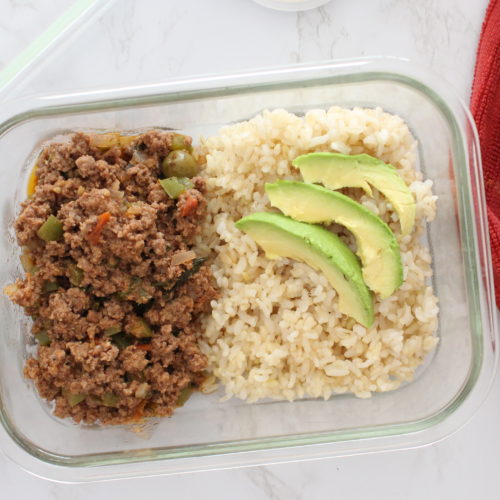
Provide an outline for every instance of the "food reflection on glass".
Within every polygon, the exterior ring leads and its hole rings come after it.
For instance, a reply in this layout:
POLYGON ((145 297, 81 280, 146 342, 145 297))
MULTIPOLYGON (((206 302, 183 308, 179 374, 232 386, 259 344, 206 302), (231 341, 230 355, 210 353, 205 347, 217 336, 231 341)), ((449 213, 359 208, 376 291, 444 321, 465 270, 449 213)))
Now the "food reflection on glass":
POLYGON ((29 195, 15 224, 25 277, 6 288, 7 295, 33 319, 32 331, 38 345, 36 355, 27 360, 25 371, 44 399, 55 402, 55 415, 86 423, 117 424, 170 414, 185 403, 194 389, 213 389, 215 380, 224 387, 223 401, 234 396, 252 403, 265 398, 292 400, 308 396, 326 398, 349 391, 359 398, 394 389, 412 377, 436 343, 438 305, 431 284, 431 256, 423 240, 426 223, 434 218, 436 201, 431 183, 415 168, 416 142, 402 119, 377 109, 310 110, 302 118, 284 110, 266 111, 247 121, 223 127, 217 135, 201 139, 194 149, 190 137, 156 129, 137 135, 75 133, 65 141, 45 146, 29 183, 29 195))

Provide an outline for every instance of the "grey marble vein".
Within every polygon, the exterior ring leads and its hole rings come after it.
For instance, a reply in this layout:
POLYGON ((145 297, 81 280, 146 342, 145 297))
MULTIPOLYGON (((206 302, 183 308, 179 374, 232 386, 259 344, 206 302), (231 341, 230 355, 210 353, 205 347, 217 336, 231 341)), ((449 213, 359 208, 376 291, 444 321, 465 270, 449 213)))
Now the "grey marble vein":
POLYGON ((271 469, 263 467, 256 467, 245 471, 246 475, 255 486, 264 493, 265 497, 270 500, 301 500, 305 498, 301 492, 296 490, 290 483, 274 474, 271 469))

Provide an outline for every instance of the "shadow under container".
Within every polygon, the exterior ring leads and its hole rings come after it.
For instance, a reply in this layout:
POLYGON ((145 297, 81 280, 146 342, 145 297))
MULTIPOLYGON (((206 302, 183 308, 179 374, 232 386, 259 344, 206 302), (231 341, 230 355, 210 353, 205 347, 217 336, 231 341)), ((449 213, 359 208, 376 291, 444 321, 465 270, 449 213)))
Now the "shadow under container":
POLYGON ((461 427, 485 399, 496 367, 496 318, 478 138, 469 113, 444 82, 424 72, 416 73, 413 65, 399 60, 369 59, 290 67, 228 76, 217 76, 133 87, 49 96, 37 96, 5 105, 0 112, 1 255, 0 284, 4 286, 22 275, 12 225, 26 192, 27 178, 44 141, 73 130, 136 130, 155 127, 177 130, 195 137, 216 133, 221 126, 249 118, 265 109, 283 108, 300 114, 312 108, 377 106, 403 117, 418 141, 418 167, 434 184, 434 192, 438 197, 437 219, 428 226, 427 236, 433 259, 433 284, 440 308, 437 350, 419 371, 414 381, 392 392, 374 395, 371 399, 358 399, 351 395, 336 396, 327 401, 308 399, 293 402, 266 402, 250 405, 238 400, 220 403, 217 395, 195 394, 183 408, 154 425, 148 436, 131 432, 127 426, 101 428, 81 426, 52 417, 50 407, 39 399, 31 383, 23 378, 23 367, 30 343, 29 322, 18 308, 1 295, 0 380, 0 448, 20 466, 37 475, 59 481, 71 482, 101 480, 320 458, 419 446, 439 440, 461 427))

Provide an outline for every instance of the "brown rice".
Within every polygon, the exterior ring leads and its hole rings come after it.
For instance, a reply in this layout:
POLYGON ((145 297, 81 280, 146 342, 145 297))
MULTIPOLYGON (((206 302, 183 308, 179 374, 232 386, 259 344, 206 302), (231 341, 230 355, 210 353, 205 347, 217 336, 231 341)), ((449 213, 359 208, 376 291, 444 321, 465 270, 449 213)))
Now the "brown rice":
MULTIPOLYGON (((421 242, 426 222, 434 218, 436 197, 432 193, 432 183, 415 170, 416 143, 403 119, 378 109, 345 109, 334 107, 329 110, 313 110, 300 117, 282 110, 266 111, 247 121, 224 127, 217 136, 203 140, 201 148, 207 159, 205 171, 209 195, 208 214, 199 243, 200 250, 215 249, 212 270, 222 294, 213 304, 213 312, 206 322, 201 348, 208 355, 210 369, 225 387, 226 398, 234 396, 253 402, 261 398, 292 399, 307 396, 329 398, 332 394, 350 392, 359 397, 369 397, 372 392, 394 390, 403 381, 411 381, 415 370, 437 343, 436 332, 438 311, 437 300, 429 283, 432 272, 430 252, 421 242), (336 293, 324 276, 304 264, 287 259, 268 260, 252 239, 235 228, 234 222, 246 214, 271 209, 264 191, 264 183, 279 179, 301 179, 290 163, 296 156, 313 151, 334 151, 350 154, 368 153, 394 165, 414 193, 417 205, 416 225, 412 234, 402 237, 397 216, 383 196, 374 191, 373 199, 356 190, 350 190, 349 194, 373 211, 391 226, 400 244, 405 276, 404 284, 386 300, 375 299, 375 322, 368 330, 338 312, 336 293)), ((352 238, 344 234, 345 241, 352 246, 352 238)))

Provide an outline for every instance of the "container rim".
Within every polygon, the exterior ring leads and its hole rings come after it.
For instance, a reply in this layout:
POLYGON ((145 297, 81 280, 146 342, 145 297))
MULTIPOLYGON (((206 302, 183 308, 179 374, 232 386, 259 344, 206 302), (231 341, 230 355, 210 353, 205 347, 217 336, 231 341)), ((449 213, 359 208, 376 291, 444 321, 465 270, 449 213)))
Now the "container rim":
POLYGON ((424 94, 440 111, 450 125, 455 156, 462 164, 456 169, 464 174, 459 190, 462 202, 476 207, 476 215, 466 211, 460 221, 468 278, 474 289, 469 298, 469 308, 480 312, 473 328, 473 345, 482 355, 460 393, 435 415, 409 423, 378 426, 368 429, 351 429, 313 434, 220 443, 207 446, 189 446, 172 449, 148 449, 147 461, 140 460, 140 450, 135 450, 136 458, 126 460, 122 452, 70 457, 27 446, 20 435, 13 431, 0 401, 0 448, 19 465, 35 475, 59 481, 76 482, 114 479, 120 477, 159 475, 192 471, 301 460, 421 446, 442 439, 457 430, 469 420, 486 397, 492 382, 498 360, 496 315, 494 305, 492 271, 478 136, 471 115, 464 103, 450 92, 450 85, 406 59, 377 57, 329 61, 313 64, 294 65, 227 75, 212 75, 141 85, 29 97, 6 103, 0 111, 0 137, 24 122, 43 117, 101 110, 119 109, 250 92, 292 88, 308 85, 358 83, 362 81, 384 80, 408 86, 424 94), (464 127, 471 131, 473 139, 470 152, 465 148, 464 127))
POLYGON ((103 13, 113 4, 114 0, 75 0, 73 4, 66 10, 45 30, 0 71, 0 98, 4 98, 20 80, 23 75, 34 71, 39 64, 51 55, 52 51, 66 43, 66 37, 73 36, 89 22, 103 13))

